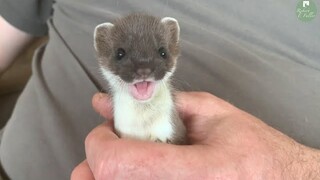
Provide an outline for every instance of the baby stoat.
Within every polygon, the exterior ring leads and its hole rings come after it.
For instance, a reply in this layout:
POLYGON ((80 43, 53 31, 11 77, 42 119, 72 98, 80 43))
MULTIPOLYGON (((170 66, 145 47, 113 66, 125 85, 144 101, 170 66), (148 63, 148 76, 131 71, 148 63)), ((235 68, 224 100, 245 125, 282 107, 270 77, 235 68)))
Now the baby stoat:
POLYGON ((101 70, 104 77, 108 82, 111 90, 114 109, 114 124, 116 133, 121 137, 177 144, 186 144, 186 129, 181 119, 180 119, 173 100, 173 95, 170 82, 170 78, 175 70, 176 64, 180 49, 179 44, 179 36, 180 30, 179 25, 176 19, 169 17, 159 18, 144 14, 132 14, 125 17, 118 19, 113 23, 104 23, 97 26, 94 33, 94 44, 101 70))

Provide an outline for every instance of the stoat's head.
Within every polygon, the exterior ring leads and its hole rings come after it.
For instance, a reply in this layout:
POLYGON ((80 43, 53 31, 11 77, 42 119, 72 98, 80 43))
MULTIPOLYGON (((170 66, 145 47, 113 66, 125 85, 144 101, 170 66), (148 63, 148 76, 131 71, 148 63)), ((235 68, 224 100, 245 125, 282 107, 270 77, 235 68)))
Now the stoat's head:
POLYGON ((127 90, 135 99, 143 101, 150 99, 157 89, 159 83, 167 82, 175 69, 177 59, 179 55, 179 35, 180 31, 178 23, 176 19, 168 17, 160 18, 142 14, 133 14, 117 20, 113 23, 104 23, 97 26, 94 33, 94 44, 102 71, 105 77, 109 82, 113 90, 127 90))

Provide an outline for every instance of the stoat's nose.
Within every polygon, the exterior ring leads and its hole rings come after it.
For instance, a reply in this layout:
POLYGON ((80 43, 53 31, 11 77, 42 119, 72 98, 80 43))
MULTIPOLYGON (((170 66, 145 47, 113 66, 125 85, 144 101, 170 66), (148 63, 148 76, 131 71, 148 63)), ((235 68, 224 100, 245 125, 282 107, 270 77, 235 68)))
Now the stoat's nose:
POLYGON ((145 79, 149 77, 152 72, 153 71, 149 68, 139 68, 136 73, 139 75, 139 78, 145 79))

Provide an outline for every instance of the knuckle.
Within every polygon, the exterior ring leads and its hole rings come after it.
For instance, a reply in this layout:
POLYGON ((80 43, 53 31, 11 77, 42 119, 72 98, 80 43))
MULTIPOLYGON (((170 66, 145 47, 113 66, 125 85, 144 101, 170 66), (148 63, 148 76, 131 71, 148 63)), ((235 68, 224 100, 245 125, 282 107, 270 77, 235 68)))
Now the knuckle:
POLYGON ((94 141, 95 137, 93 132, 92 131, 86 136, 85 141, 85 146, 87 147, 94 141))
POLYGON ((208 99, 213 98, 213 95, 207 92, 199 92, 198 94, 201 98, 208 99))
POLYGON ((197 99, 199 105, 200 104, 206 104, 206 103, 216 99, 214 98, 215 97, 211 94, 207 92, 195 92, 194 96, 196 101, 197 99))

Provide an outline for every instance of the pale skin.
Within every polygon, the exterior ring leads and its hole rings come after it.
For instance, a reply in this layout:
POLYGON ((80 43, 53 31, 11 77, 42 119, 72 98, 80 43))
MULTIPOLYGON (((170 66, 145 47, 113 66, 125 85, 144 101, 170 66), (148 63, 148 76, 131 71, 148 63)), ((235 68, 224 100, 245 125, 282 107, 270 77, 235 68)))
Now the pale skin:
POLYGON ((105 94, 96 94, 92 101, 94 109, 104 117, 110 120, 91 131, 85 141, 86 159, 75 168, 71 176, 71 180, 136 179, 258 179, 315 179, 320 176, 320 151, 300 144, 287 136, 267 125, 255 117, 208 93, 194 92, 179 92, 177 96, 177 105, 181 116, 187 127, 190 145, 181 146, 169 144, 157 143, 124 139, 119 139, 113 130, 111 104, 109 97, 105 94))
POLYGON ((8 23, 5 19, 0 16, 0 50, 1 48, 0 55, 0 77, 10 66, 14 61, 16 57, 20 54, 23 49, 35 39, 36 38, 20 30, 8 23))

